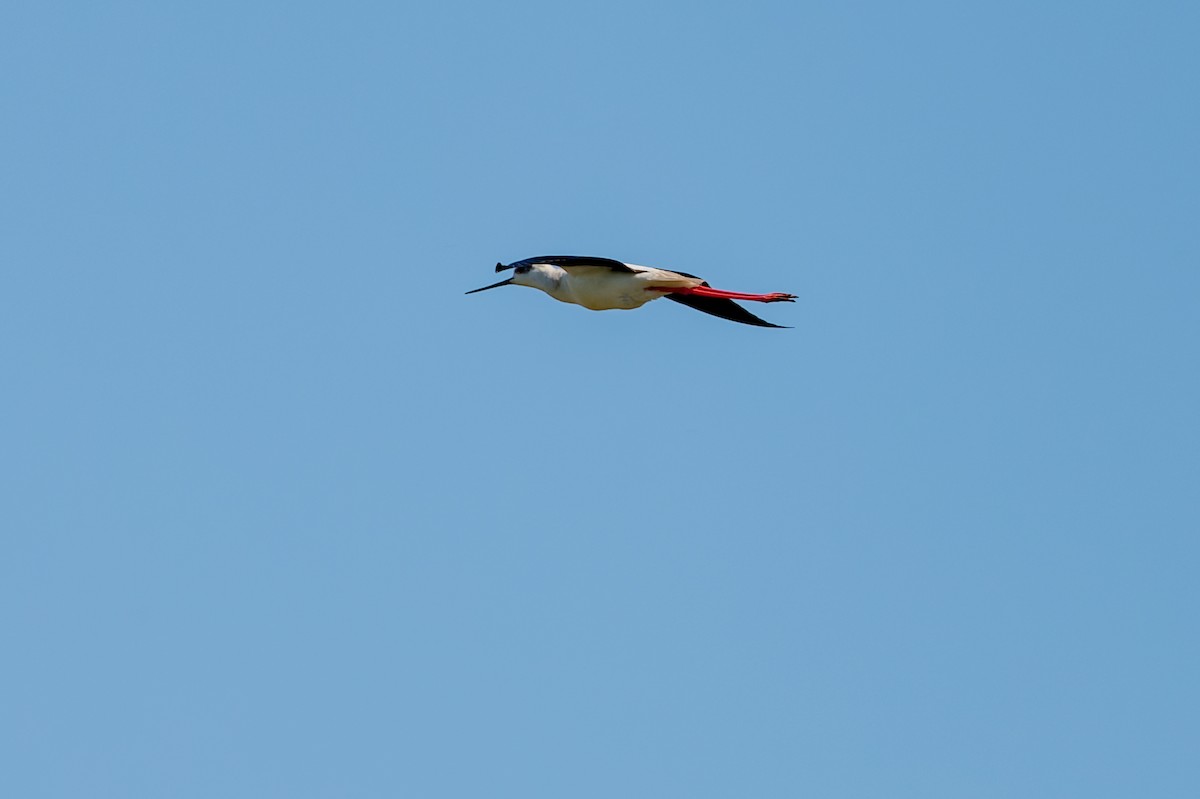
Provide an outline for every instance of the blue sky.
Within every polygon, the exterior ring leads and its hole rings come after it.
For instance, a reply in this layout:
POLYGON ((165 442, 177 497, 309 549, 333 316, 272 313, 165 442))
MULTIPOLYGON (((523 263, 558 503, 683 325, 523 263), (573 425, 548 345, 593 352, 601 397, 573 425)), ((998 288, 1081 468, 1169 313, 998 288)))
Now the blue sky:
POLYGON ((1056 797, 1195 796, 1200 789, 1196 562, 1200 524, 1198 11, 1189 3, 503 3, 15 3, 0 9, 0 361, 4 368, 0 466, 1 794, 16 797, 1056 797), (789 331, 736 326, 664 301, 633 312, 590 313, 522 288, 462 296, 493 279, 492 264, 549 252, 600 255, 700 274, 723 289, 796 292, 798 303, 760 308, 789 331))

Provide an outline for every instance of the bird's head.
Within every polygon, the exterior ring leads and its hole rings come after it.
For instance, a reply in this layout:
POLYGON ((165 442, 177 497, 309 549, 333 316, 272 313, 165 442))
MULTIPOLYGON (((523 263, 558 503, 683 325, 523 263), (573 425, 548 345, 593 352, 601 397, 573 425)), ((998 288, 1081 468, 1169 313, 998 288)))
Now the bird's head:
POLYGON ((496 263, 495 271, 498 273, 508 269, 513 269, 514 273, 511 278, 477 289, 465 293, 468 294, 476 293, 498 287, 509 285, 515 285, 544 288, 545 278, 543 271, 546 265, 519 262, 508 265, 496 263))

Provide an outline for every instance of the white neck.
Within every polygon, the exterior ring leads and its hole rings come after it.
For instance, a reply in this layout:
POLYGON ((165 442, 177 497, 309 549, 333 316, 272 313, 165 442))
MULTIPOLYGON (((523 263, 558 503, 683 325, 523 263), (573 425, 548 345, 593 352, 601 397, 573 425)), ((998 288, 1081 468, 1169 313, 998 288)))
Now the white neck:
POLYGON ((560 286, 562 279, 567 272, 558 266, 547 264, 534 264, 529 271, 514 275, 513 284, 536 288, 553 296, 560 286))

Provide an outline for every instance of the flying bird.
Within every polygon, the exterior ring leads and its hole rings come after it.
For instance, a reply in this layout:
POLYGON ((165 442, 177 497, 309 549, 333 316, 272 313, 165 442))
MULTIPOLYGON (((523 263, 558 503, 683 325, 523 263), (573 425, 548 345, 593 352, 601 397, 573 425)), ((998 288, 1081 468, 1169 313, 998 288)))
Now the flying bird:
POLYGON ((724 319, 755 326, 777 328, 783 327, 758 318, 733 300, 764 302, 794 302, 796 295, 784 293, 752 294, 714 289, 702 278, 686 273, 630 264, 607 258, 579 256, 538 256, 507 264, 496 263, 495 272, 514 270, 513 276, 497 283, 467 292, 471 294, 507 285, 525 286, 539 289, 558 301, 580 305, 591 310, 633 309, 664 296, 669 299, 695 309, 724 319))

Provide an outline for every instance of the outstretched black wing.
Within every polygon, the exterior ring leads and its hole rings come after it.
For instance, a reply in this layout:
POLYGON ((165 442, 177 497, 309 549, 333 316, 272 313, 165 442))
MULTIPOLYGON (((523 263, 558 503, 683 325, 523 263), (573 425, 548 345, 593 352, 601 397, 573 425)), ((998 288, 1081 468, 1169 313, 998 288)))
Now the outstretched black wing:
POLYGON ((754 315, 741 306, 729 299, 667 293, 666 298, 708 314, 732 321, 756 326, 774 328, 784 328, 785 326, 776 325, 768 322, 754 315))
POLYGON ((613 271, 631 273, 635 271, 624 263, 616 260, 600 257, 574 256, 538 256, 517 261, 507 265, 497 262, 495 270, 498 273, 509 269, 536 264, 548 264, 555 265, 565 268, 590 266, 607 268, 613 271))

